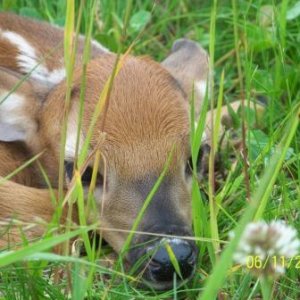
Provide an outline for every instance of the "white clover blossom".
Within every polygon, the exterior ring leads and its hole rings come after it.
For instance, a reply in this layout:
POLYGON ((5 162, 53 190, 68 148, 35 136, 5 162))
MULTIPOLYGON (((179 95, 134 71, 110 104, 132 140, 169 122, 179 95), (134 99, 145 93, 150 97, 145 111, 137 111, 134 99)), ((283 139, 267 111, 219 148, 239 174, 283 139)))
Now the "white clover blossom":
POLYGON ((279 220, 277 221, 273 221, 269 224, 264 221, 254 222, 247 225, 243 234, 233 258, 235 262, 244 266, 257 275, 279 275, 284 273, 287 263, 299 254, 300 242, 298 238, 296 229, 279 220))

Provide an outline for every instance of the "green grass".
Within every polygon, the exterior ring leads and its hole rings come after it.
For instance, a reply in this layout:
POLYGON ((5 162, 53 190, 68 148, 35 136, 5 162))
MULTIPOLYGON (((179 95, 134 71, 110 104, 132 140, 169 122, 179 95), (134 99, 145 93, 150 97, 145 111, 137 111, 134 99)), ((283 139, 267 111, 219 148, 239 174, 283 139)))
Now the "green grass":
MULTIPOLYGON (((210 53, 214 81, 210 96, 205 105, 219 107, 235 100, 245 99, 245 109, 240 111, 239 116, 233 116, 235 133, 248 148, 247 161, 236 151, 237 163, 232 165, 228 156, 235 151, 231 146, 220 148, 215 138, 213 150, 219 150, 223 166, 227 171, 225 177, 217 178, 218 167, 215 163, 215 158, 211 155, 209 178, 199 184, 194 179, 192 193, 193 218, 197 243, 201 254, 196 274, 190 285, 163 293, 138 289, 134 284, 135 278, 124 272, 122 264, 112 269, 99 264, 100 257, 93 242, 88 239, 85 216, 80 216, 80 229, 67 228, 66 233, 46 238, 12 252, 0 252, 0 299, 100 299, 215 299, 218 294, 221 299, 257 299, 262 293, 261 285, 248 271, 233 265, 232 257, 243 230, 250 221, 262 218, 266 220, 283 219, 299 231, 300 225, 299 211, 300 205, 300 133, 298 124, 300 110, 300 4, 296 1, 201 1, 190 0, 144 1, 101 0, 94 8, 89 0, 87 5, 80 5, 80 1, 75 1, 75 19, 72 18, 71 1, 37 0, 3 0, 0 4, 0 9, 44 20, 54 24, 63 25, 65 21, 69 33, 78 14, 82 10, 81 22, 78 31, 89 34, 114 52, 124 52, 134 43, 132 51, 137 55, 148 55, 159 61, 166 57, 174 40, 185 36, 202 44, 210 53), (60 256, 42 251, 70 238, 75 234, 79 234, 85 245, 87 257, 60 256), (257 116, 253 110, 247 108, 248 101, 262 99, 267 103, 263 116, 257 116), (228 244, 228 232, 235 230, 235 238, 228 244), (217 183, 215 190, 211 184, 215 179, 217 183), (90 11, 96 11, 96 19, 90 11), (60 276, 62 268, 65 274, 60 276)), ((272 282, 272 299, 300 299, 300 263, 295 262, 284 275, 272 282)), ((195 159, 203 130, 204 112, 197 127, 192 129, 191 139, 194 167, 197 163, 195 159)), ((80 176, 76 181, 68 203, 77 198, 78 205, 84 206, 80 176)), ((108 83, 106 89, 99 99, 99 113, 105 106, 105 99, 110 88, 108 83)), ((65 49, 70 49, 70 32, 65 39, 65 49)), ((68 66, 68 85, 72 77, 72 63, 68 66)), ((82 168, 85 156, 78 157, 78 169, 82 168)), ((72 52, 65 51, 67 61, 72 62, 72 52)), ((216 114, 214 127, 219 127, 220 119, 216 114)), ((150 194, 144 207, 152 198, 150 194)), ((228 139, 229 130, 224 139, 228 139)))

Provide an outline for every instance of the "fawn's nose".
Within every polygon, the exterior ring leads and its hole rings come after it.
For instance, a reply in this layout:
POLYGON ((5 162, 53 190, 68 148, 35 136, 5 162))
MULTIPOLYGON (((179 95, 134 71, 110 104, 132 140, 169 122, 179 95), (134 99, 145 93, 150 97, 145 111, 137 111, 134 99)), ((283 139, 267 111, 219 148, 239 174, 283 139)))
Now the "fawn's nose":
POLYGON ((153 280, 160 282, 172 282, 174 278, 174 274, 176 271, 170 257, 170 252, 174 254, 178 263, 180 271, 180 275, 176 274, 179 279, 186 279, 190 277, 194 272, 196 264, 197 253, 193 246, 188 242, 184 240, 174 238, 172 239, 163 239, 154 245, 146 249, 147 253, 150 257, 150 261, 148 266, 148 270, 153 280), (168 252, 168 248, 173 250, 168 252))

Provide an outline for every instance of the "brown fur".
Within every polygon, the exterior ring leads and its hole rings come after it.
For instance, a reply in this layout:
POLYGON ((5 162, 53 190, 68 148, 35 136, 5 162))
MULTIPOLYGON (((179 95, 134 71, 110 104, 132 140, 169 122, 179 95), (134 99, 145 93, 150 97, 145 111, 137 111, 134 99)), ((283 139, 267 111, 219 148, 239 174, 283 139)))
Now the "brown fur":
MULTIPOLYGON (((54 215, 56 207, 52 202, 51 195, 48 189, 39 189, 33 188, 13 182, 4 180, 0 176, 0 184, 1 216, 0 220, 1 224, 0 239, 0 249, 8 246, 12 247, 21 242, 21 231, 29 241, 42 236, 46 232, 48 224, 52 219, 54 215), (5 223, 9 226, 4 226, 5 223), (17 221, 13 221, 12 218, 17 221)), ((61 222, 64 223, 66 219, 68 211, 68 207, 64 207, 62 215, 61 222)), ((73 211, 73 220, 77 222, 77 216, 76 211, 73 211)), ((57 197, 57 192, 54 190, 53 195, 57 197)), ((32 177, 29 172, 28 176, 32 177)))
MULTIPOLYGON (((103 130, 106 135, 104 142, 100 144, 100 150, 107 163, 107 191, 105 195, 97 195, 98 211, 88 216, 89 222, 101 221, 101 227, 130 230, 134 220, 142 206, 145 199, 162 170, 170 153, 174 149, 172 161, 164 185, 167 192, 159 191, 160 196, 153 199, 152 212, 146 214, 140 228, 146 231, 153 219, 150 214, 165 213, 171 216, 163 221, 191 226, 191 214, 189 186, 185 176, 185 169, 189 154, 189 138, 188 91, 183 91, 184 87, 163 67, 150 59, 145 59, 129 56, 124 59, 123 66, 115 78, 109 100, 109 104, 103 130)), ((33 155, 43 151, 40 161, 54 187, 57 186, 58 165, 61 128, 64 111, 66 84, 62 82, 51 89, 43 104, 37 100, 34 104, 34 97, 26 97, 28 106, 21 108, 24 115, 29 117, 36 126, 27 130, 26 146, 33 155)), ((112 53, 103 54, 92 60, 88 66, 83 121, 81 135, 84 140, 102 90, 112 72, 117 57, 112 53)), ((56 45, 62 38, 62 33, 59 29, 10 15, 0 14, 0 28, 17 32, 31 44, 41 56, 56 45), (22 28, 27 28, 26 33, 22 28)), ((9 204, 10 210, 5 210, 4 215, 0 212, 0 217, 7 217, 8 213, 19 212, 22 220, 29 220, 44 208, 43 216, 47 221, 53 210, 49 208, 47 192, 37 193, 35 189, 22 187, 18 193, 19 198, 9 204), (29 201, 34 209, 26 209, 29 201), (23 202, 23 192, 25 197, 23 202)), ((79 65, 74 73, 73 90, 70 109, 68 113, 68 122, 73 134, 76 129, 79 101, 79 95, 82 73, 79 65)), ((121 249, 127 234, 115 230, 103 232, 103 236, 117 252, 121 249)), ((91 151, 98 147, 102 134, 103 115, 101 115, 93 132, 91 143, 91 151)), ((0 205, 6 201, 9 188, 19 188, 19 186, 0 186, 4 193, 0 194, 0 205)), ((53 62, 47 59, 47 66, 51 70, 58 66, 53 63, 60 60, 56 57, 53 62)), ((0 65, 8 56, 0 58, 0 65)), ((98 172, 103 173, 103 162, 98 172)), ((8 50, 7 55, 15 52, 8 50)), ((16 92, 27 95, 20 90, 16 92)))
MULTIPOLYGON (((130 229, 134 218, 137 214, 143 202, 142 198, 136 194, 131 183, 140 178, 159 175, 174 144, 176 148, 170 176, 182 178, 178 183, 177 194, 183 193, 182 199, 188 199, 188 192, 185 186, 182 173, 188 154, 188 111, 187 102, 183 101, 181 90, 176 90, 172 84, 173 78, 156 63, 128 57, 125 62, 120 72, 115 79, 110 99, 104 130, 107 137, 100 149, 107 161, 108 175, 108 193, 102 201, 105 214, 100 218, 102 226, 111 228, 130 229), (128 219, 124 212, 125 207, 132 217, 128 219)), ((65 84, 63 83, 51 92, 42 110, 40 122, 41 126, 38 139, 44 141, 47 151, 40 160, 50 176, 54 185, 56 181, 59 151, 59 143, 63 111, 61 107, 65 94, 65 84), (58 122, 53 122, 54 118, 58 122)), ((106 55, 98 58, 90 63, 87 74, 87 85, 85 99, 85 108, 82 131, 84 137, 88 128, 100 94, 106 81, 111 73, 115 60, 115 55, 106 55)), ((127 234, 114 232, 105 232, 104 237, 118 251, 121 247, 126 235, 127 234)), ((97 147, 100 135, 101 117, 95 128, 91 143, 92 148, 97 147)), ((184 201, 179 209, 181 216, 189 223, 190 212, 184 201)), ((77 70, 74 82, 74 89, 81 83, 80 70, 77 70)), ((78 98, 74 97, 71 102, 76 108, 78 104, 78 98)), ((177 209, 176 206, 169 206, 173 209, 177 209)))
MULTIPOLYGON (((110 99, 104 130, 107 134, 107 138, 101 150, 108 157, 107 161, 119 169, 118 175, 124 173, 124 177, 134 176, 129 173, 134 171, 135 176, 141 176, 138 171, 160 172, 173 143, 178 143, 182 146, 182 140, 186 140, 189 128, 187 103, 183 101, 180 90, 174 90, 170 84, 174 79, 154 61, 150 63, 133 57, 128 57, 122 69, 115 80, 110 99), (128 165, 134 162, 139 165, 128 165)), ((87 131, 102 89, 112 71, 115 59, 115 55, 105 55, 91 62, 88 68, 87 77, 87 85, 85 99, 85 112, 83 122, 83 135, 87 131)), ((60 123, 63 117, 63 112, 61 105, 65 95, 65 84, 61 84, 50 94, 41 117, 41 133, 48 136, 43 138, 58 149, 56 144, 61 130, 60 123), (59 121, 54 123, 53 118, 59 121)), ((100 117, 92 139, 92 147, 97 146, 100 132, 101 119, 100 117)), ((74 87, 79 86, 81 81, 80 69, 74 78, 74 87)), ((72 99, 72 105, 77 106, 78 96, 72 99)))
MULTIPOLYGON (((188 144, 182 141, 187 141, 188 129, 188 114, 187 103, 183 101, 181 90, 174 90, 172 83, 174 79, 156 63, 129 57, 115 80, 111 96, 104 130, 107 134, 107 138, 101 149, 108 163, 109 173, 108 172, 109 191, 106 197, 102 226, 115 228, 130 229, 134 217, 143 203, 143 198, 133 196, 135 192, 129 183, 139 178, 159 175, 174 144, 177 146, 172 167, 172 176, 181 175, 187 156, 188 144), (125 207, 130 211, 133 217, 129 219, 123 213, 125 207)), ((45 149, 45 153, 40 160, 51 180, 53 185, 56 186, 59 150, 59 144, 63 111, 62 107, 65 94, 65 84, 63 83, 50 93, 45 104, 39 114, 39 128, 35 138, 40 141, 38 149, 30 148, 34 153, 38 150, 45 149)), ((101 90, 112 70, 115 59, 115 55, 107 55, 99 58, 91 63, 88 70, 85 109, 83 124, 83 135, 85 135, 101 90)), ((120 249, 126 234, 108 232, 104 237, 113 245, 116 250, 120 249)), ((92 148, 97 145, 100 131, 101 117, 92 137, 92 148)), ((189 211, 182 208, 180 213, 189 224, 189 211)), ((74 87, 78 86, 81 81, 79 69, 74 80, 74 87)), ((74 98, 71 103, 76 107, 78 99, 74 98)), ((24 211, 25 220, 29 218, 25 209, 24 211)), ((186 194, 184 198, 188 198, 187 189, 186 194)), ((181 181, 184 187, 183 178, 181 181)))
MULTIPOLYGON (((23 37, 35 50, 39 59, 44 62, 49 71, 62 68, 64 67, 63 56, 64 55, 63 46, 64 33, 62 28, 51 26, 44 22, 39 22, 22 17, 17 16, 9 13, 0 13, 0 66, 22 73, 18 66, 16 59, 18 52, 18 47, 1 36, 1 32, 7 31, 14 32, 23 37)), ((84 37, 79 38, 77 57, 76 61, 78 63, 82 60, 82 56, 84 44, 84 37)), ((91 56, 95 57, 104 53, 92 44, 92 51, 91 56)))
MULTIPOLYGON (((95 209, 85 212, 88 223, 99 223, 102 236, 118 253, 122 248, 127 236, 150 191, 164 168, 170 154, 172 154, 169 168, 148 207, 139 226, 139 231, 178 236, 192 236, 191 197, 191 172, 187 171, 190 153, 189 136, 189 116, 188 101, 195 82, 195 109, 197 116, 201 109, 206 80, 209 76, 208 55, 197 43, 184 39, 175 42, 171 54, 160 65, 149 58, 137 58, 129 55, 121 57, 122 66, 114 79, 107 105, 97 120, 91 137, 89 151, 90 155, 99 150, 102 156, 97 176, 104 179, 98 181, 94 190, 95 209)), ((25 232, 28 239, 34 239, 43 235, 48 227, 39 222, 35 222, 36 218, 42 219, 46 224, 52 220, 56 205, 45 186, 42 175, 34 164, 16 175, 9 182, 3 179, 31 157, 40 153, 39 163, 47 174, 52 186, 57 189, 60 151, 65 151, 66 179, 65 190, 72 179, 72 165, 75 159, 75 147, 80 103, 79 99, 83 73, 81 63, 83 44, 83 38, 79 38, 79 48, 72 86, 70 106, 66 107, 66 84, 59 73, 63 65, 63 30, 13 15, 0 13, 0 101, 16 86, 32 64, 30 53, 33 47, 36 56, 33 61, 44 59, 42 67, 34 72, 0 106, 0 159, 0 222, 10 222, 15 218, 30 225, 25 232), (66 146, 63 150, 60 144, 64 116, 68 125, 66 146), (27 46, 24 61, 20 61, 21 48, 15 47, 13 38, 18 43, 27 46), (52 70, 58 81, 51 84, 47 77, 52 70), (11 40, 3 38, 3 31, 16 33, 10 35, 11 40)), ((91 60, 87 67, 82 124, 79 135, 81 146, 86 137, 102 92, 113 72, 117 56, 93 45, 91 60)), ((161 246, 160 241, 152 242, 147 235, 135 235, 126 259, 132 265, 145 254, 153 253, 153 246, 161 246), (137 247, 147 242, 149 246, 137 247)), ((181 238, 171 238, 172 245, 181 249, 183 245, 192 251, 183 261, 191 271, 185 278, 192 275, 191 264, 194 270, 197 254, 196 245, 192 242, 187 243, 181 238)), ((4 235, 0 233, 0 247, 12 246, 21 241, 20 227, 14 223, 4 235)), ((156 288, 170 288, 173 280, 155 279, 145 264, 144 279, 154 283, 156 288)), ((208 112, 206 132, 210 141, 212 112, 208 112)), ((207 167, 208 151, 198 161, 207 167)), ((65 205, 61 222, 65 220, 69 209, 65 205)), ((173 274, 170 264, 161 263, 161 267, 166 268, 173 274)), ((92 168, 95 157, 91 155, 88 165, 92 168)), ((227 108, 223 106, 221 114, 229 116, 227 108)), ((71 216, 75 224, 78 220, 76 211, 71 216)), ((89 182, 90 174, 84 186, 86 192, 89 182)), ((156 269, 157 263, 152 255, 147 264, 154 260, 156 269)), ((233 109, 238 110, 239 102, 233 104, 233 109)), ((55 199, 58 193, 54 190, 55 199)))
MULTIPOLYGON (((21 143, 14 142, 12 143, 0 143, 0 154, 1 158, 0 169, 0 176, 6 176, 13 173, 13 172, 31 158, 31 156, 27 149, 25 145, 21 143)), ((38 184, 35 179, 36 170, 33 166, 29 166, 24 169, 13 176, 11 180, 26 186, 37 186, 38 184)))

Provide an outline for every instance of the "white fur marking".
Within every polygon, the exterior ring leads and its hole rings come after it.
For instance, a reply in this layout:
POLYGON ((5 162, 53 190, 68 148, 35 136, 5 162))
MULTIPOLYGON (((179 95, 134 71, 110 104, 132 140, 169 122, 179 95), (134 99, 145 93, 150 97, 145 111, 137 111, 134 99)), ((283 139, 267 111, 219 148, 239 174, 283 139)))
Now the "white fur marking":
POLYGON ((28 134, 35 126, 24 112, 23 109, 25 101, 24 97, 16 93, 10 94, 7 98, 8 91, 0 90, 0 141, 8 141, 25 140, 28 134))
POLYGON ((34 48, 20 35, 14 32, 10 31, 3 31, 2 34, 2 36, 18 47, 21 54, 25 55, 28 59, 32 59, 34 62, 36 59, 36 54, 34 48))
POLYGON ((66 73, 65 68, 60 68, 62 69, 56 69, 51 72, 45 69, 45 73, 48 72, 48 82, 49 82, 54 85, 60 82, 66 77, 66 73))
MULTIPOLYGON (((68 117, 68 121, 67 136, 65 148, 65 158, 71 160, 75 159, 76 144, 77 140, 78 118, 78 114, 77 109, 73 108, 70 112, 68 117)), ((81 133, 79 136, 79 147, 78 151, 80 152, 82 148, 83 144, 83 137, 81 133)))
MULTIPOLYGON (((75 154, 77 137, 76 131, 77 129, 74 131, 73 130, 68 128, 67 133, 67 138, 65 148, 65 158, 68 159, 72 160, 75 158, 75 154)), ((80 148, 79 146, 79 150, 80 152, 80 148)))
POLYGON ((17 123, 19 119, 24 119, 24 115, 23 117, 21 113, 20 115, 20 109, 23 105, 25 101, 24 97, 15 93, 11 94, 7 97, 6 97, 9 92, 7 91, 0 91, 0 118, 1 122, 9 124, 13 124, 17 123), (18 115, 19 112, 19 117, 18 115))
POLYGON ((194 84, 196 92, 199 93, 202 98, 204 98, 206 93, 207 87, 207 82, 205 80, 201 80, 199 81, 195 81, 195 84, 194 84))
POLYGON ((19 51, 19 55, 17 56, 17 60, 20 68, 22 72, 27 73, 32 72, 30 76, 34 79, 40 80, 50 86, 52 86, 58 83, 64 79, 66 75, 64 68, 58 69, 52 70, 54 71, 49 71, 47 67, 40 63, 39 65, 39 59, 36 54, 35 50, 29 42, 20 35, 14 32, 10 31, 1 32, 2 37, 6 38, 9 42, 13 44, 17 47, 19 51))

